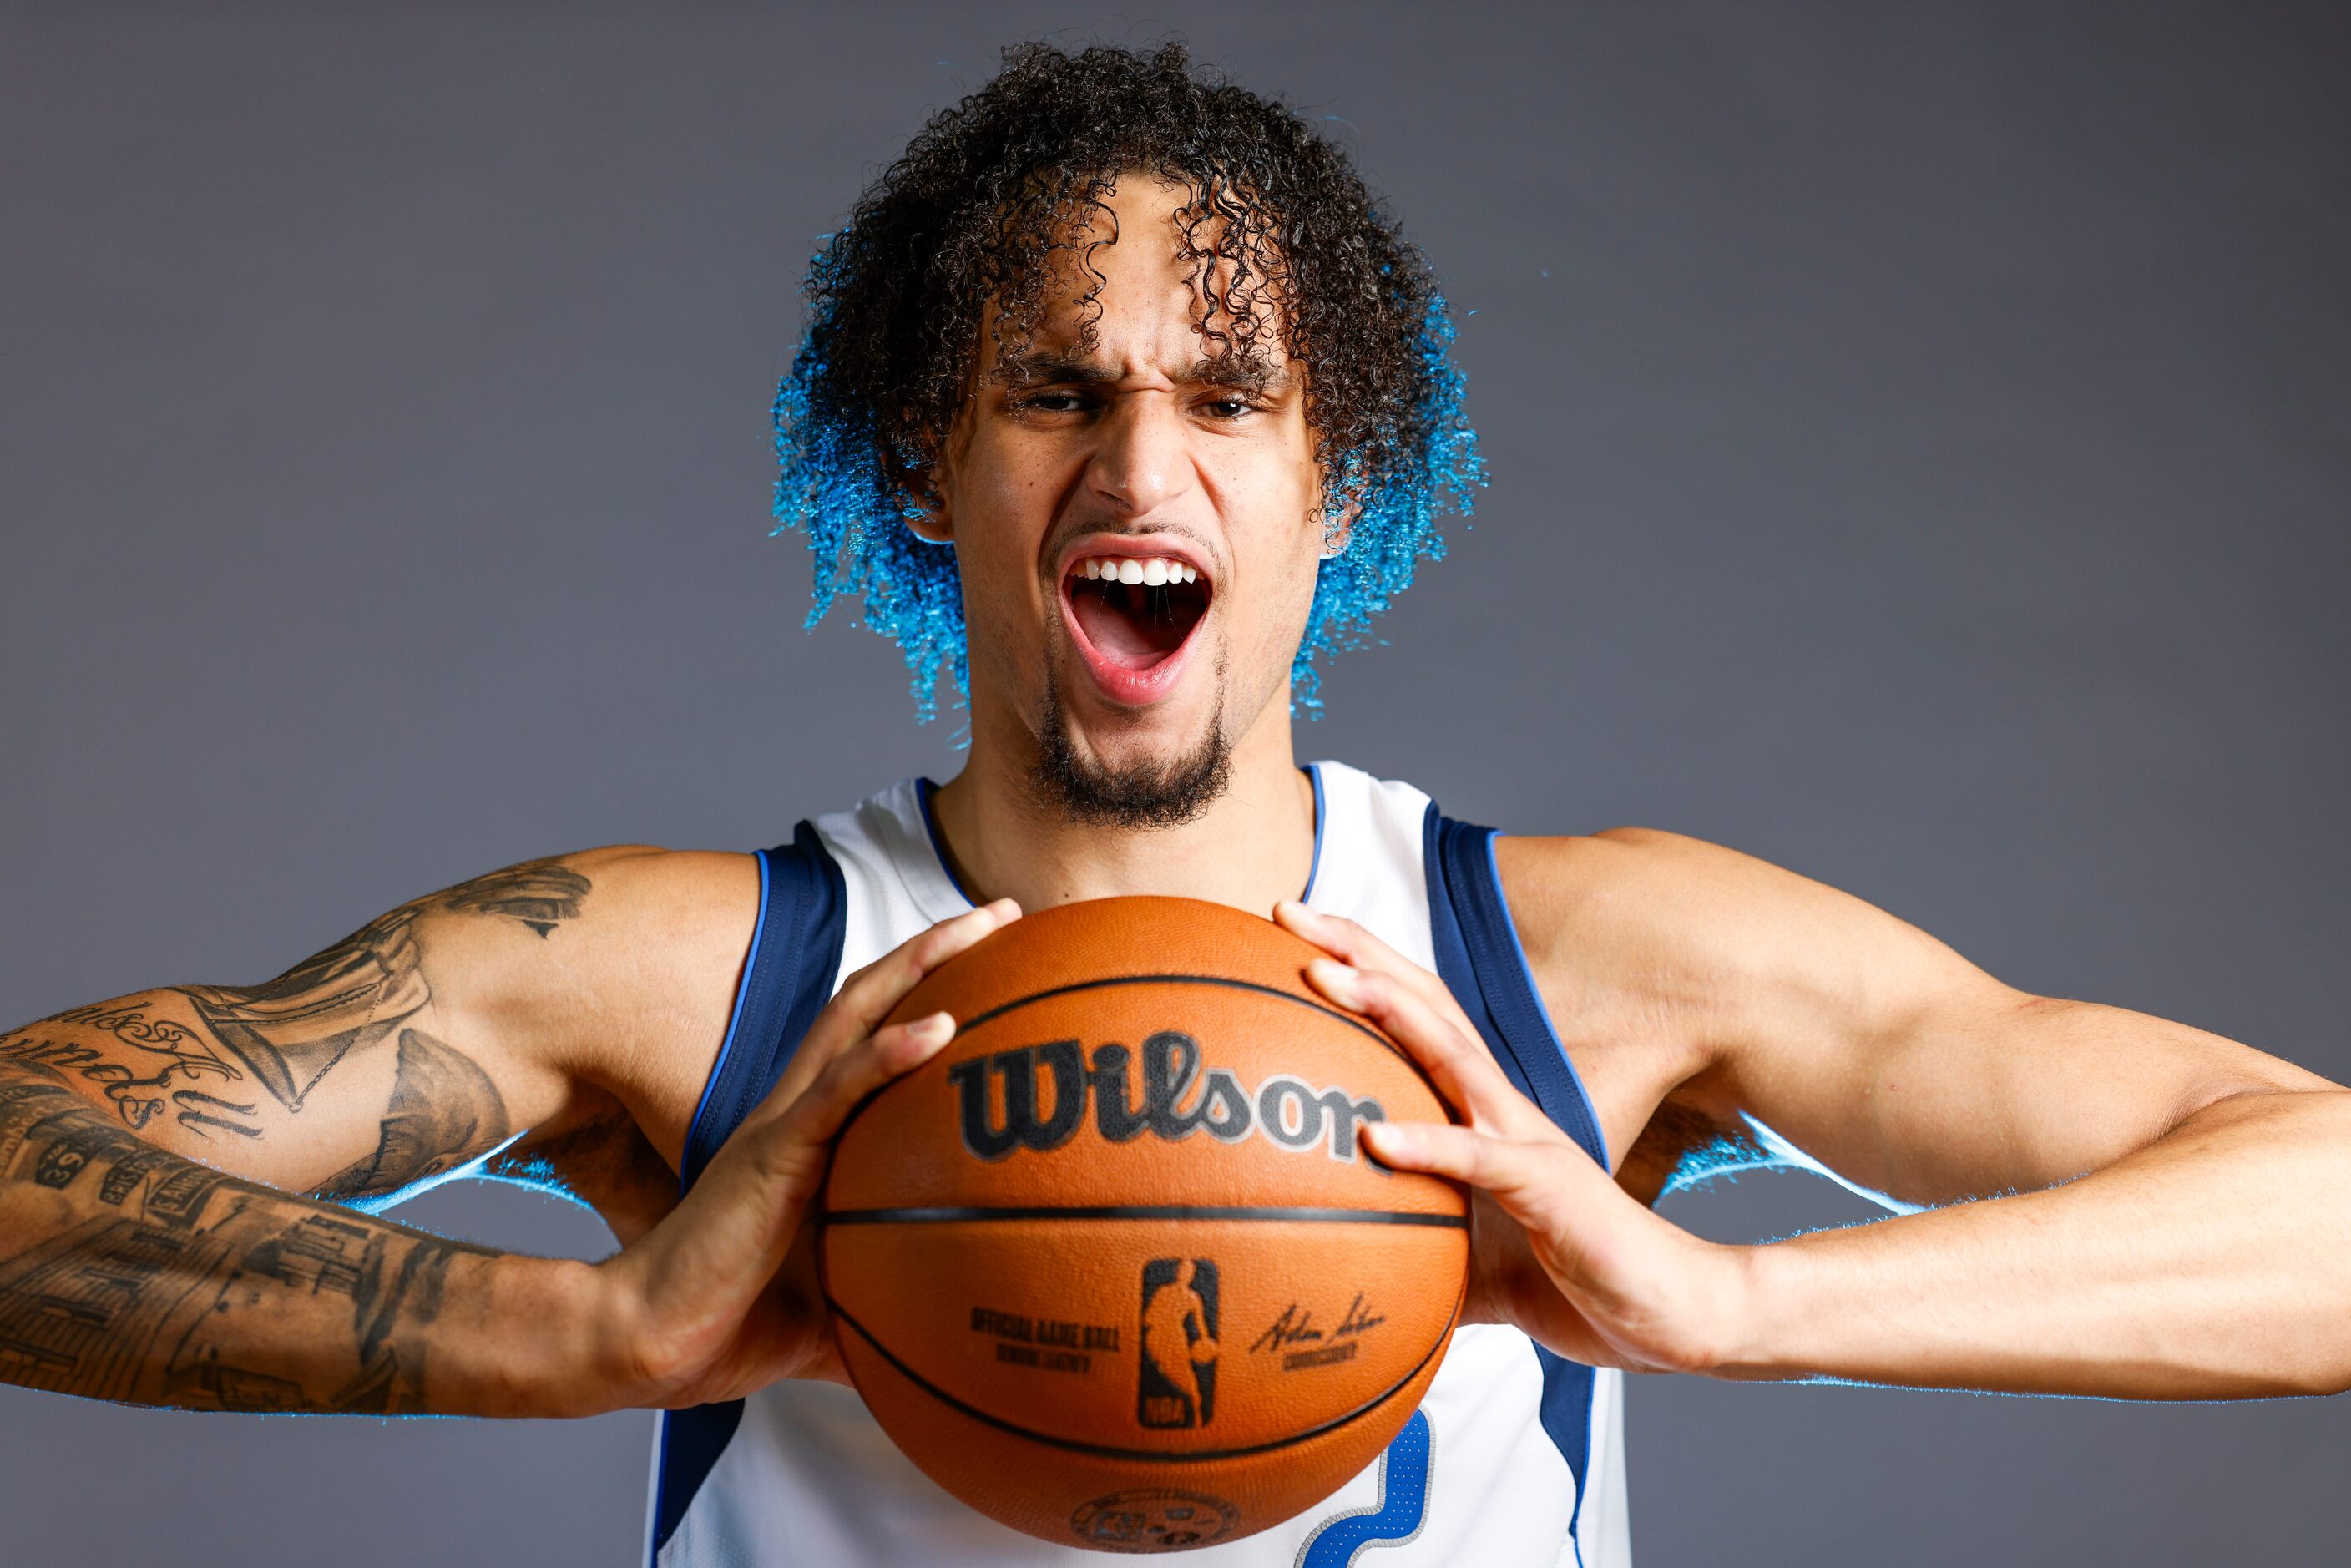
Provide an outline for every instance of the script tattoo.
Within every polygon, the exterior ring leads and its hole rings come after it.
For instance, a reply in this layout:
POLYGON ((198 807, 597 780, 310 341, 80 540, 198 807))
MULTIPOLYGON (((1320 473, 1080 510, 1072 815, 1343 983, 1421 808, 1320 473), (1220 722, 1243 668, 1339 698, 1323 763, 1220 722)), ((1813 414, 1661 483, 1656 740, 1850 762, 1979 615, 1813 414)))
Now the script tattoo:
POLYGON ((135 1138, 93 1108, 44 1065, 0 1075, 0 1203, 26 1185, 63 1194, 74 1208, 65 1226, 12 1256, 0 1256, 0 1378, 27 1386, 110 1399, 216 1409, 400 1414, 427 1409, 426 1348, 452 1260, 484 1250, 360 1217, 328 1212, 168 1154, 135 1138))
POLYGON ((510 1130, 503 1101, 490 1079, 468 1058, 419 1030, 403 1030, 399 1044, 395 1083, 375 1152, 329 1178, 319 1190, 319 1197, 347 1200, 386 1195, 464 1165, 505 1142, 510 1130))
POLYGON ((110 1004, 75 1009, 0 1040, 0 1058, 70 1071, 98 1085, 129 1127, 143 1128, 185 1091, 174 1092, 174 1084, 210 1079, 225 1083, 239 1081, 244 1074, 187 1025, 151 1016, 147 1005, 110 1004), (135 1067, 106 1059, 102 1051, 84 1040, 66 1037, 85 1031, 104 1034, 139 1052, 152 1071, 143 1076, 135 1067))

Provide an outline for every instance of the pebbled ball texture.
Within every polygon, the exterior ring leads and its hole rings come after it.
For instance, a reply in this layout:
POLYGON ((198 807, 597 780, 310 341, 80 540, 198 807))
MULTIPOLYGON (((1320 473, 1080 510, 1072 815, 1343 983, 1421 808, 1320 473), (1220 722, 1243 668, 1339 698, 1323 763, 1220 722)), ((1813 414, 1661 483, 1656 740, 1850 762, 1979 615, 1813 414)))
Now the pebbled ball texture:
POLYGON ((1312 1507, 1371 1463, 1418 1405, 1458 1322, 1467 1273, 1468 1201, 1453 1183, 1376 1166, 1355 1136, 1366 1120, 1445 1120, 1446 1108, 1412 1062, 1368 1021, 1331 1006, 1303 978, 1316 949, 1267 920, 1197 900, 1135 897, 1071 904, 1025 916, 925 978, 893 1019, 948 1010, 960 1031, 935 1059, 872 1096, 841 1136, 828 1179, 820 1241, 824 1284, 843 1359, 876 1419, 920 1469, 972 1507, 1041 1540, 1108 1551, 1174 1551, 1238 1539, 1312 1507))

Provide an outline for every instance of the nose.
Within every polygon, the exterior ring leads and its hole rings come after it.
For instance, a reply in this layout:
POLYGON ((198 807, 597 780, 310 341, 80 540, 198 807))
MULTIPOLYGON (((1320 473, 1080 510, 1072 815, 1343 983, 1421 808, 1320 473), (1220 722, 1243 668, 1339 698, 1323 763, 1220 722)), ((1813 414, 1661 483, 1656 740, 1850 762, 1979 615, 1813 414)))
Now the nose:
POLYGON ((1116 399, 1109 417, 1099 426, 1100 441, 1086 470, 1088 486, 1125 517, 1144 517, 1187 491, 1193 481, 1191 456, 1183 421, 1171 397, 1158 393, 1132 393, 1116 399))

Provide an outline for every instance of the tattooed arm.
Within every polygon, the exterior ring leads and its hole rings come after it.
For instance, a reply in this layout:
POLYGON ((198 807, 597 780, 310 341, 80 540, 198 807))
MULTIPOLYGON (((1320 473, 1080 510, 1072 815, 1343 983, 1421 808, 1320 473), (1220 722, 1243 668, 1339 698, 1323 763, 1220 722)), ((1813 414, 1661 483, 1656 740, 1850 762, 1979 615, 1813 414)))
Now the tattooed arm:
POLYGON ((281 1186, 374 1207, 503 1148, 516 1133, 507 1094, 475 1055, 495 1056, 511 1092, 546 1102, 552 1079, 496 1039, 483 1001, 529 990, 533 951, 579 915, 593 884, 580 865, 549 860, 511 868, 402 906, 262 987, 179 986, 76 1009, 0 1037, 0 1377, 32 1386, 120 1400, 195 1407, 391 1414, 426 1410, 550 1413, 534 1354, 562 1347, 525 1343, 499 1323, 556 1322, 585 1265, 496 1255, 278 1191, 281 1186))
POLYGON ((830 1346, 796 1241, 831 1136, 860 1098, 946 1043, 936 1019, 883 1030, 879 1021, 924 972, 1008 917, 992 906, 928 933, 852 979, 816 1023, 787 1075, 680 1204, 673 1173, 684 1131, 623 1103, 691 1103, 723 1030, 757 898, 756 870, 744 859, 621 849, 520 865, 403 905, 264 986, 167 988, 77 1009, 0 1036, 0 1381, 134 1403, 246 1410, 554 1416, 722 1398, 781 1376, 833 1375, 830 1346), (600 1265, 486 1251, 372 1218, 370 1213, 450 1175, 483 1171, 557 1176, 594 1201, 629 1247, 600 1265))
MULTIPOLYGON (((518 1091, 543 1111, 563 1095, 559 1077, 500 1013, 543 1010, 550 988, 581 996, 577 953, 556 953, 549 938, 580 920, 593 883, 580 864, 545 860, 509 868, 401 906, 264 985, 247 988, 193 985, 144 992, 65 1012, 0 1038, 0 1062, 47 1069, 147 1142, 238 1175, 366 1206, 385 1201, 499 1148, 516 1130, 507 1097, 518 1091)), ((571 858, 590 866, 615 852, 571 858)))
POLYGON ((237 1179, 148 1145, 71 1090, 55 1068, 0 1065, 0 1377, 26 1386, 144 1404, 267 1412, 556 1414, 560 1365, 578 1357, 586 1335, 559 1331, 588 1264, 498 1255, 237 1179), (511 1331, 531 1322, 551 1330, 534 1341, 511 1331))

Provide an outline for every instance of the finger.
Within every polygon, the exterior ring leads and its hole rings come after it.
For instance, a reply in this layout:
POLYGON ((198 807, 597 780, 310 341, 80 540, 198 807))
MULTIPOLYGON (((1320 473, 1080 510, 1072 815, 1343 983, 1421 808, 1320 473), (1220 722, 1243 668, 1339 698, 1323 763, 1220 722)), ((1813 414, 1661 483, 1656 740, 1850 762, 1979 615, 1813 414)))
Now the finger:
POLYGON ((1476 1129, 1438 1123, 1365 1123, 1358 1132, 1375 1158, 1395 1169, 1441 1176, 1489 1193, 1505 1212, 1532 1232, 1552 1232, 1557 1214, 1595 1178, 1614 1188, 1596 1165, 1577 1150, 1548 1142, 1535 1143, 1494 1136, 1476 1129))
POLYGON ((821 1167, 825 1153, 856 1108, 872 1092, 933 1058, 956 1034, 955 1019, 944 1011, 881 1029, 856 1046, 838 1054, 774 1120, 772 1130, 758 1134, 770 1140, 769 1167, 784 1173, 795 1182, 821 1167))
POLYGON ((834 1058, 866 1039, 924 977, 988 935, 1020 916, 1019 905, 1008 897, 933 925, 850 977, 814 1023, 768 1098, 777 1103, 787 1103, 799 1095, 834 1058))
POLYGON ((1433 1010, 1415 990, 1386 973, 1359 969, 1331 959, 1316 959, 1308 967, 1308 977, 1325 996, 1376 1022, 1429 1077, 1444 1099, 1477 1127, 1506 1136, 1539 1141, 1558 1135, 1553 1124, 1508 1081, 1481 1040, 1433 1010))
POLYGON ((832 999, 840 1019, 861 1033, 870 1033, 924 977, 1020 915, 1018 904, 1006 897, 933 925, 851 977, 832 999))
POLYGON ((1296 901, 1286 901, 1275 906, 1276 922, 1355 967, 1389 974, 1405 985, 1465 1034, 1474 1037, 1478 1032, 1449 988, 1439 977, 1401 955, 1375 935, 1352 919, 1322 912, 1296 901))
POLYGON ((928 1061, 955 1037, 956 1021, 944 1011, 880 1030, 862 1045, 837 1057, 784 1117, 794 1136, 820 1145, 830 1145, 863 1100, 891 1082, 928 1061))

